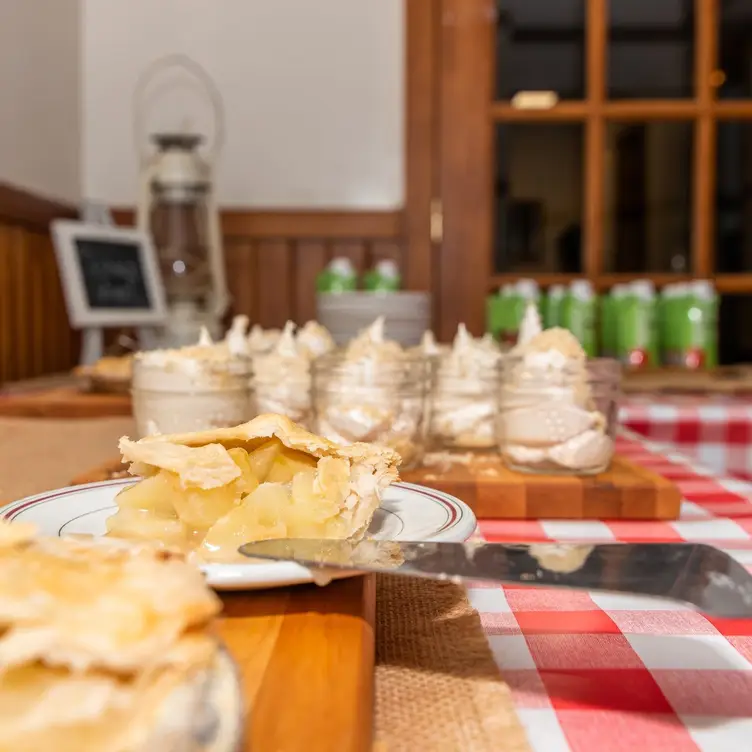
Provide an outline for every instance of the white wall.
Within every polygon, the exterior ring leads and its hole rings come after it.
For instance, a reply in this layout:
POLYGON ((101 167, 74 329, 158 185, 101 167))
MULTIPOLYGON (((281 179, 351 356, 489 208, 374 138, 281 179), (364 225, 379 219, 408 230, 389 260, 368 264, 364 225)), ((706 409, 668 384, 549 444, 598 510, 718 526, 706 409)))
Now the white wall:
POLYGON ((80 197, 80 78, 80 13, 79 0, 3 0, 0 4, 0 180, 47 197, 75 201, 80 197))
MULTIPOLYGON (((84 100, 83 190, 87 197, 117 205, 132 205, 136 197, 136 163, 132 135, 132 94, 138 75, 155 57, 174 52, 187 53, 208 70, 223 94, 227 117, 227 143, 218 174, 218 196, 223 205, 276 207, 357 208, 394 208, 403 200, 403 25, 401 0, 83 0, 84 100)), ((178 128, 186 114, 200 111, 189 90, 185 89, 164 96, 151 111, 153 124, 178 128)), ((208 120, 193 118, 198 128, 209 128, 208 120)))

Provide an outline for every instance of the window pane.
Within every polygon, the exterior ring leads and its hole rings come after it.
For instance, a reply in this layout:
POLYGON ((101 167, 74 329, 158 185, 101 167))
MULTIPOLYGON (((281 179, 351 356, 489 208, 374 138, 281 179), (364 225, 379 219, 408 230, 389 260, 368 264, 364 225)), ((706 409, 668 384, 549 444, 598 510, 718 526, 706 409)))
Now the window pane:
POLYGON ((581 272, 582 203, 583 185, 583 126, 578 124, 515 124, 498 126, 496 149, 497 160, 494 199, 495 230, 494 265, 497 272, 581 272))
POLYGON ((749 324, 752 319, 752 295, 725 295, 720 297, 719 322, 719 360, 721 364, 752 363, 752 328, 749 324))
POLYGON ((499 0, 497 20, 497 99, 511 99, 518 91, 555 91, 561 99, 581 99, 584 95, 584 0, 499 0))
POLYGON ((689 272, 691 211, 692 157, 693 125, 688 122, 652 122, 648 123, 609 123, 606 136, 605 259, 606 270, 616 272, 689 272))
POLYGON ((719 122, 718 127, 717 145, 716 224, 717 272, 752 272, 752 122, 719 122))
POLYGON ((721 0, 719 15, 719 45, 720 67, 725 75, 725 80, 719 91, 720 98, 746 98, 752 96, 752 2, 748 0, 721 0))
POLYGON ((613 99, 626 98, 681 98, 693 96, 694 0, 655 0, 651 2, 632 0, 609 0, 608 96, 613 99))

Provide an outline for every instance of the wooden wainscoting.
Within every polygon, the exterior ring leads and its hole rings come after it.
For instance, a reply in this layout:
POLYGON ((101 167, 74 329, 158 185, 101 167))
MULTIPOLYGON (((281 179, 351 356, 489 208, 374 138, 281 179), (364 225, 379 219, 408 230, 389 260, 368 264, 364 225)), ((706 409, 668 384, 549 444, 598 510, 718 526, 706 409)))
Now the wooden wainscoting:
MULTIPOLYGON (((370 267, 377 259, 391 258, 404 263, 403 212, 325 212, 226 210, 222 217, 229 286, 233 301, 232 312, 248 314, 252 322, 268 327, 281 327, 288 318, 301 323, 315 316, 315 277, 334 256, 348 256, 360 272, 370 267)), ((67 371, 78 362, 80 342, 79 334, 70 329, 48 224, 57 217, 76 217, 74 208, 46 200, 0 183, 0 383, 67 371)), ((133 212, 115 211, 117 222, 132 225, 133 212)))
POLYGON ((69 326, 53 248, 49 233, 49 224, 54 218, 75 216, 75 212, 68 206, 43 199, 5 184, 0 184, 0 383, 67 371, 78 361, 79 339, 69 326))
MULTIPOLYGON (((247 314, 252 322, 267 327, 280 327, 289 319, 302 323, 316 316, 316 276, 333 257, 347 256, 359 272, 366 270, 378 259, 392 258, 402 265, 404 257, 403 222, 402 212, 332 211, 273 211, 229 209, 222 212, 222 222, 229 287, 232 298, 232 312, 247 314)), ((119 224, 128 225, 133 224, 133 212, 128 210, 116 210, 112 213, 119 224)))

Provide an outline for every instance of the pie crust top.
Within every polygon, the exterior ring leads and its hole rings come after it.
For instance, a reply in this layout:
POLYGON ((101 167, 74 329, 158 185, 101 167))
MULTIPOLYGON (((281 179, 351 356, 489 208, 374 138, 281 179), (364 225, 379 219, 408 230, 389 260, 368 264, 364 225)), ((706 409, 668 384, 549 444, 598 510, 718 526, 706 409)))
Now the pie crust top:
POLYGON ((236 549, 244 543, 269 538, 361 538, 365 533, 380 502, 382 491, 397 478, 398 453, 388 448, 362 443, 339 445, 309 432, 282 415, 266 414, 238 426, 191 433, 149 436, 134 442, 125 436, 119 441, 123 460, 130 463, 129 473, 145 478, 138 484, 123 490, 116 499, 120 509, 108 522, 108 534, 125 538, 157 539, 166 546, 194 552, 200 561, 243 561, 236 549))
POLYGON ((0 750, 75 752, 91 749, 98 752, 197 751, 191 740, 195 733, 193 717, 199 712, 219 649, 211 624, 221 605, 197 569, 181 558, 149 545, 134 546, 117 540, 36 537, 32 526, 0 521, 0 750))

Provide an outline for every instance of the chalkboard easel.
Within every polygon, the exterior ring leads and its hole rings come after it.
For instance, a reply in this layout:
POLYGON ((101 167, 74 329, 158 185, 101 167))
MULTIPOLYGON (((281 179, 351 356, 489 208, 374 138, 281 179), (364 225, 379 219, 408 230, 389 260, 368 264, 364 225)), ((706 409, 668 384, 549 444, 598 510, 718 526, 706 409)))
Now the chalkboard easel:
POLYGON ((131 228, 120 228, 84 222, 58 220, 52 223, 52 234, 70 322, 73 327, 82 330, 83 337, 81 363, 87 365, 102 357, 105 328, 135 326, 148 338, 149 328, 163 324, 167 316, 164 288, 151 238, 148 234, 131 228))

